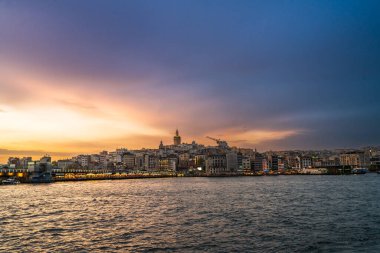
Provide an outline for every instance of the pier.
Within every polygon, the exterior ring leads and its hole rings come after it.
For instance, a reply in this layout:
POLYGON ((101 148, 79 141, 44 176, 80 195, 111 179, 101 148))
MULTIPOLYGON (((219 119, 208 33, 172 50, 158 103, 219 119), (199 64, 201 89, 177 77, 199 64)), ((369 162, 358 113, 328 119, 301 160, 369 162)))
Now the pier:
MULTIPOLYGON (((186 177, 226 177, 249 176, 267 176, 290 175, 343 175, 342 171, 336 168, 334 170, 330 170, 326 173, 302 173, 298 171, 289 171, 278 173, 265 173, 261 171, 254 173, 235 173, 213 174, 208 174, 204 173, 200 174, 191 174, 179 172, 148 171, 133 171, 125 172, 127 171, 104 170, 72 169, 68 170, 56 169, 52 169, 51 174, 51 180, 42 182, 40 183, 47 183, 71 181, 105 180, 135 179, 152 178, 186 177)), ((28 169, 14 169, 4 168, 0 170, 0 181, 9 178, 15 178, 22 183, 36 183, 31 180, 32 172, 28 171, 28 169)), ((352 174, 351 170, 347 170, 344 174, 352 174)))
MULTIPOLYGON (((150 178, 158 178, 173 177, 184 176, 180 173, 168 172, 152 172, 140 171, 126 172, 106 170, 84 170, 86 169, 69 170, 53 169, 51 173, 52 177, 52 182, 74 181, 97 180, 129 179, 150 178)), ((4 168, 0 170, 0 179, 13 178, 17 178, 20 182, 25 183, 31 183, 30 177, 32 173, 25 169, 14 169, 4 168)))

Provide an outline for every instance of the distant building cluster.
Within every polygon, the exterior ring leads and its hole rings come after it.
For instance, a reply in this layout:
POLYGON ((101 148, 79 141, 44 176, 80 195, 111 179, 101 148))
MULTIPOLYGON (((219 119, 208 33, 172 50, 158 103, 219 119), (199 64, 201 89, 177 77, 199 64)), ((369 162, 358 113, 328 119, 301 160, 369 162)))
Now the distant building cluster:
MULTIPOLYGON (((81 154, 70 159, 65 159, 52 162, 53 168, 63 170, 76 170, 80 169, 91 170, 103 170, 119 172, 137 171, 158 172, 180 172, 194 174, 218 175, 245 174, 263 172, 281 172, 295 170, 315 170, 337 168, 347 166, 354 168, 362 167, 380 169, 380 147, 369 147, 356 150, 288 151, 271 151, 260 153, 255 149, 231 147, 223 140, 207 137, 215 141, 216 146, 208 146, 197 144, 194 140, 191 144, 183 143, 177 128, 172 144, 166 145, 161 141, 157 149, 128 150, 124 147, 111 152, 103 151, 97 154, 81 154)), ((10 168, 27 168, 32 169, 38 163, 30 157, 19 158, 15 157, 10 157, 6 166, 10 168)))

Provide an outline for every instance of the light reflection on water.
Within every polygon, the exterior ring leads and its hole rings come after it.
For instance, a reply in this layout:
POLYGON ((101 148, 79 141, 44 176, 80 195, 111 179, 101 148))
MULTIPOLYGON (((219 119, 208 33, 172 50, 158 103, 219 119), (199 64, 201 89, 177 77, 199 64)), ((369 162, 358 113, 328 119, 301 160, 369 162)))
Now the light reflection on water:
POLYGON ((74 251, 87 252, 105 251, 116 252, 134 251, 139 252, 155 251, 192 252, 306 252, 337 252, 348 251, 380 252, 380 175, 369 174, 357 176, 287 176, 265 177, 211 178, 179 178, 103 181, 71 182, 37 185, 0 186, 0 251, 9 252, 17 251, 30 252, 70 252, 74 251))

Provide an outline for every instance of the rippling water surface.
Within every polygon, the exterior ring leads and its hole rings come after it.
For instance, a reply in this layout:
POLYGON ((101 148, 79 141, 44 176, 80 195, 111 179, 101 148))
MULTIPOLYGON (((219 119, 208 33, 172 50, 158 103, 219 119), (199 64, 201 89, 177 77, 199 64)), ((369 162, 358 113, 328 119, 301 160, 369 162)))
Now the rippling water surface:
POLYGON ((355 176, 288 176, 266 177, 204 178, 180 178, 102 181, 72 182, 37 185, 0 186, 0 252, 94 252, 98 251, 125 252, 298 252, 380 252, 380 175, 368 174, 355 176))

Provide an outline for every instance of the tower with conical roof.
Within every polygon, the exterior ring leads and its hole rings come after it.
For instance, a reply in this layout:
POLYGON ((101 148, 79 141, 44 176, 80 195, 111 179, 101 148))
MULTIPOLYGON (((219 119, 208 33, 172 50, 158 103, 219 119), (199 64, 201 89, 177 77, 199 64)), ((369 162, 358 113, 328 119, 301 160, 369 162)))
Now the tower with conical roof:
POLYGON ((162 140, 160 142, 159 149, 164 149, 164 146, 162 140))
POLYGON ((179 132, 177 128, 176 131, 175 135, 173 139, 174 141, 174 145, 178 146, 179 145, 181 144, 181 137, 179 136, 179 132))

